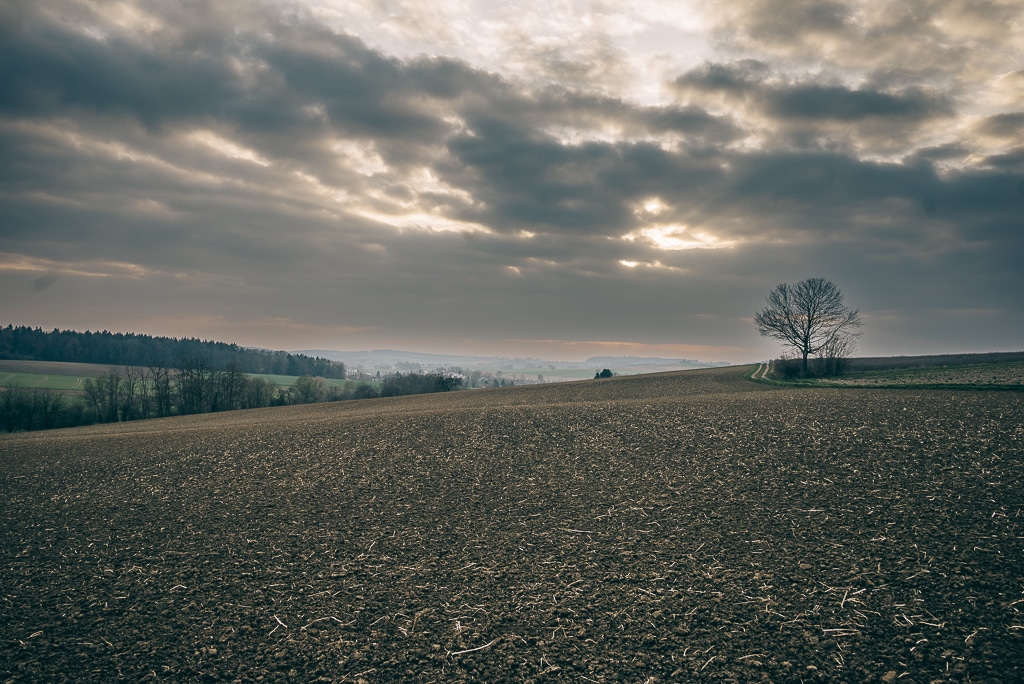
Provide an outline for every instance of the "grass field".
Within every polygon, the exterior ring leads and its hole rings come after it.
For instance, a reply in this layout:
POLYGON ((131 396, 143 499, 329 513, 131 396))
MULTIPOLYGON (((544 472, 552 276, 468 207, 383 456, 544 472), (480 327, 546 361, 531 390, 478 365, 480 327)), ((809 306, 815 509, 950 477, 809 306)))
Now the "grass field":
POLYGON ((1024 497, 1024 396, 1019 392, 782 387, 746 379, 752 368, 727 368, 514 388, 278 408, 0 436, 0 550, 4 587, 0 610, 0 671, 5 681, 149 679, 172 681, 689 681, 1010 682, 1024 679, 1024 497))
MULTIPOLYGON (((26 388, 71 391, 81 391, 86 379, 98 377, 107 373, 114 369, 118 369, 124 374, 124 367, 95 364, 0 360, 0 387, 5 387, 10 384, 26 388)), ((260 377, 279 387, 289 387, 295 384, 297 376, 262 374, 246 374, 250 377, 260 377)), ((327 386, 344 387, 346 381, 338 379, 325 379, 327 386)))
POLYGON ((86 379, 95 378, 103 375, 115 368, 125 370, 121 367, 97 364, 0 360, 0 387, 14 385, 19 387, 63 391, 80 391, 86 379))
POLYGON ((51 390, 81 390, 86 378, 78 376, 56 375, 49 375, 34 373, 17 373, 0 371, 0 386, 5 387, 9 385, 25 388, 31 388, 51 390))

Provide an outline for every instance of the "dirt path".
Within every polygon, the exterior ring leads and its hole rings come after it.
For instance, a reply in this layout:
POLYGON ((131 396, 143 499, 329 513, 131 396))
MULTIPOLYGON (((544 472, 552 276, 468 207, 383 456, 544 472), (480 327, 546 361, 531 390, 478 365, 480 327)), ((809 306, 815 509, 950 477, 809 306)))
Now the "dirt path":
POLYGON ((95 681, 161 679, 169 681, 794 681, 1022 681, 1023 621, 1024 407, 1017 393, 782 389, 744 379, 746 368, 694 372, 203 416, 0 437, 0 565, 0 671, 5 681, 95 681))

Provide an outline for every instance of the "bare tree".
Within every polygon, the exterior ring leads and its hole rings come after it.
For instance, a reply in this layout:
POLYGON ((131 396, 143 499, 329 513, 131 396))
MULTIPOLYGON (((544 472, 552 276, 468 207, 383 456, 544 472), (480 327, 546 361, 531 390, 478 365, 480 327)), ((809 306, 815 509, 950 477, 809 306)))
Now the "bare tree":
POLYGON ((244 395, 247 378, 237 363, 230 362, 224 371, 217 375, 218 410, 232 410, 240 408, 244 400, 244 395))
POLYGON ((851 330, 861 325, 859 311, 845 306, 842 293, 833 282, 824 278, 809 278, 794 285, 780 284, 773 289, 766 299, 766 307, 755 314, 755 322, 760 334, 780 341, 792 348, 802 357, 802 370, 805 375, 808 370, 808 356, 826 351, 835 354, 837 349, 847 353, 851 348, 851 338, 857 335, 851 330))
POLYGON ((121 394, 123 389, 121 376, 117 368, 112 368, 105 374, 95 378, 87 379, 83 386, 89 404, 93 411, 94 419, 99 422, 118 422, 121 394))
POLYGON ((91 419, 98 422, 102 420, 102 416, 106 414, 103 407, 103 402, 105 395, 99 379, 87 378, 83 385, 88 406, 91 411, 91 419))
POLYGON ((149 367, 148 381, 152 386, 152 398, 155 417, 166 417, 171 415, 172 409, 172 374, 171 369, 161 366, 149 367))
POLYGON ((122 382, 122 390, 120 395, 121 415, 121 420, 130 421, 142 417, 149 417, 141 411, 142 400, 140 394, 144 390, 145 384, 142 368, 130 366, 125 369, 125 376, 122 382))
POLYGON ((184 415, 204 413, 208 411, 211 397, 211 386, 212 372, 206 359, 199 355, 191 355, 179 360, 175 381, 178 397, 179 412, 184 415))
POLYGON ((820 374, 825 375, 839 376, 844 372, 847 360, 854 348, 855 335, 844 332, 841 332, 826 344, 818 353, 817 367, 820 374))
POLYGON ((43 424, 44 429, 51 429, 56 425, 66 405, 66 396, 62 393, 43 390, 36 390, 34 400, 37 412, 43 424))
POLYGON ((137 409, 138 413, 141 418, 151 418, 154 414, 154 405, 153 388, 150 382, 150 373, 148 369, 144 368, 137 368, 139 380, 138 384, 137 405, 137 409))
POLYGON ((17 428, 25 399, 25 391, 19 386, 9 382, 6 387, 0 391, 0 419, 4 428, 8 432, 14 432, 17 428))

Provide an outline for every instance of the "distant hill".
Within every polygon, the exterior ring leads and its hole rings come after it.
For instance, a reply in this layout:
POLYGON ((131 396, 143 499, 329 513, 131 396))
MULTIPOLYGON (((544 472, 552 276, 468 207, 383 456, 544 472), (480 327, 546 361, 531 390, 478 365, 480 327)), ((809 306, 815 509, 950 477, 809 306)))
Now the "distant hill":
POLYGON ((586 360, 586 365, 619 366, 672 366, 677 369, 689 369, 719 367, 732 365, 726 362, 710 362, 688 359, 679 359, 648 357, 635 357, 631 356, 621 357, 609 357, 591 357, 586 360))
POLYGON ((156 337, 144 334, 59 330, 45 331, 40 328, 10 325, 0 328, 0 359, 32 361, 100 364, 117 366, 178 367, 182 360, 200 358, 210 369, 223 370, 233 363, 242 372, 287 375, 308 375, 340 379, 345 377, 344 364, 330 359, 312 357, 280 351, 244 348, 236 344, 187 338, 156 337))
POLYGON ((527 357, 510 357, 443 354, 396 350, 345 351, 316 349, 312 350, 301 350, 294 352, 343 362, 351 368, 376 369, 406 369, 417 366, 425 370, 443 367, 459 367, 467 371, 476 370, 514 372, 526 372, 549 369, 553 370, 610 369, 628 374, 647 372, 715 367, 731 365, 723 362, 707 362, 688 359, 678 359, 647 357, 592 357, 584 361, 561 361, 527 357))
POLYGON ((321 350, 298 350, 293 353, 339 361, 353 366, 360 364, 378 366, 383 366, 398 363, 418 363, 424 365, 463 365, 502 363, 508 363, 514 360, 503 357, 491 357, 467 355, 442 354, 384 349, 382 350, 355 351, 321 350))

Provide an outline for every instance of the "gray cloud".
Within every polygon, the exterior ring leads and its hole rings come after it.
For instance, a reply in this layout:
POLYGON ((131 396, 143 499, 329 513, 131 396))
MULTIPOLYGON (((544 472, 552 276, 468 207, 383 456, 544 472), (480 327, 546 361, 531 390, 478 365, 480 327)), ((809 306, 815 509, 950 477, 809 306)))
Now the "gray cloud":
POLYGON ((770 94, 767 103, 767 113, 780 118, 797 119, 827 119, 848 122, 878 117, 921 120, 941 116, 950 116, 953 110, 948 99, 922 89, 908 89, 894 93, 869 90, 853 90, 839 86, 801 85, 780 90, 770 94))
POLYGON ((765 63, 750 59, 728 64, 707 63, 678 77, 673 84, 683 93, 712 94, 722 95, 730 100, 749 103, 759 114, 778 120, 811 123, 816 121, 852 123, 873 119, 884 119, 889 126, 900 120, 921 121, 954 115, 953 101, 949 96, 931 88, 909 87, 898 89, 853 88, 830 83, 785 80, 770 72, 765 63))
MULTIPOLYGON (((400 59, 323 23, 302 6, 138 3, 131 22, 104 5, 39 2, 0 9, 0 288, 36 293, 8 310, 20 323, 132 329, 165 334, 216 334, 244 343, 306 347, 394 346, 400 340, 500 345, 502 340, 599 340, 724 350, 718 358, 759 358, 772 348, 758 339, 748 319, 773 284, 823 273, 835 278, 878 329, 865 331, 865 351, 912 353, 913 330, 936 311, 989 311, 945 338, 952 347, 1005 346, 1021 338, 1020 271, 1011 257, 1024 251, 1019 232, 1023 142, 1019 106, 997 104, 1015 87, 1013 77, 989 75, 985 114, 966 117, 961 75, 894 54, 876 60, 867 51, 903 20, 871 24, 853 5, 811 3, 785 21, 773 2, 726 4, 737 27, 715 59, 682 68, 668 80, 674 99, 642 103, 609 89, 623 56, 613 44, 562 46, 532 57, 543 71, 534 80, 511 77, 438 52, 400 59), (816 48, 824 67, 810 71, 800 62, 816 48)), ((913 57, 958 54, 969 38, 934 27, 913 29, 904 52, 913 57)), ((956 5, 973 30, 1001 16, 956 5)), ((971 57, 972 74, 991 62, 971 57)))
POLYGON ((1017 111, 999 114, 985 118, 977 127, 978 132, 985 135, 1012 141, 1019 141, 1024 140, 1024 112, 1017 111))
POLYGON ((769 65, 758 60, 747 59, 727 64, 717 63, 707 63, 680 76, 674 82, 683 89, 693 89, 708 93, 724 93, 741 97, 745 96, 771 74, 769 65))
POLYGON ((59 279, 59 274, 51 271, 33 280, 31 284, 31 289, 35 292, 41 292, 53 286, 59 279))
POLYGON ((982 72, 990 76, 995 65, 1013 65, 1013 49, 1006 49, 1020 36, 1019 5, 1012 0, 994 0, 982 3, 965 0, 937 3, 926 0, 866 0, 859 2, 827 2, 776 0, 751 0, 715 5, 718 39, 724 47, 821 64, 824 60, 831 68, 887 72, 917 73, 918 80, 942 78, 955 82, 968 82, 982 72))

